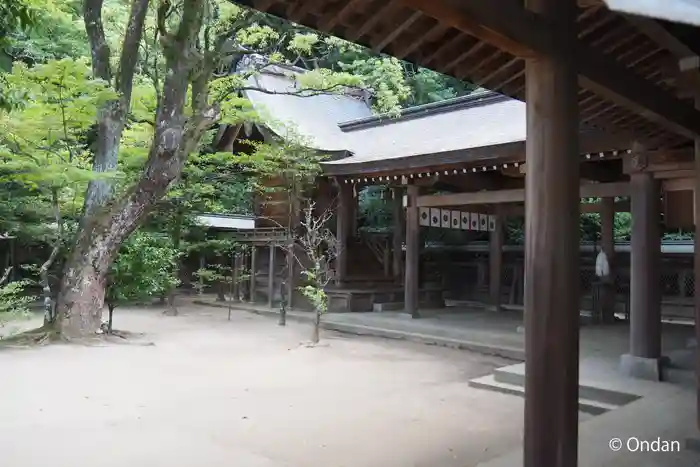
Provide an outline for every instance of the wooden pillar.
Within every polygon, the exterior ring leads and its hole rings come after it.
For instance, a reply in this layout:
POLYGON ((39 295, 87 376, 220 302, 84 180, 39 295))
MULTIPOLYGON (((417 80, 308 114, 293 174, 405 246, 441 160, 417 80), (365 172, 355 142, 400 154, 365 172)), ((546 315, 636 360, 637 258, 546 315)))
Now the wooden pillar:
POLYGON ((349 237, 357 237, 358 233, 358 227, 359 201, 359 190, 350 190, 350 200, 348 212, 349 220, 349 237))
POLYGON ((579 321, 579 171, 577 82, 575 49, 577 0, 526 0, 526 6, 543 17, 544 23, 550 25, 558 46, 554 56, 526 58, 526 100, 527 104, 526 177, 525 286, 525 344, 526 356, 524 446, 524 467, 576 467, 577 461, 578 411, 579 321))
POLYGON ((351 229, 350 219, 351 205, 353 201, 352 185, 343 181, 339 181, 338 185, 339 189, 339 194, 337 212, 337 222, 336 233, 338 244, 338 250, 336 259, 335 284, 342 284, 347 278, 347 266, 348 258, 347 253, 348 239, 348 235, 351 229))
POLYGON ((615 278, 614 219, 615 219, 615 199, 612 197, 602 198, 601 209, 601 248, 607 257, 610 271, 606 284, 604 284, 601 290, 601 304, 602 314, 601 318, 604 323, 614 323, 614 316, 616 299, 615 278))
POLYGON ((491 305, 495 311, 499 311, 501 307, 502 270, 503 264, 503 247, 504 237, 503 220, 502 216, 497 214, 495 217, 495 226, 494 230, 490 232, 490 240, 489 263, 490 268, 489 275, 490 299, 491 305))
POLYGON ((240 281, 241 259, 241 255, 237 250, 234 254, 235 256, 233 274, 233 296, 232 300, 236 301, 240 301, 240 281))
POLYGON ((383 255, 383 259, 382 259, 384 270, 384 277, 388 278, 392 278, 393 265, 392 258, 391 243, 389 238, 385 238, 383 242, 384 247, 382 251, 383 255))
POLYGON ((419 219, 419 210, 417 206, 417 199, 419 192, 419 187, 410 183, 407 188, 408 201, 406 211, 406 256, 404 290, 404 298, 405 310, 414 318, 420 318, 419 307, 419 272, 420 250, 419 219))
POLYGON ((256 303, 256 289, 257 283, 256 281, 257 263, 258 247, 255 245, 251 245, 250 267, 249 288, 249 299, 250 303, 256 303))
MULTIPOLYGON (((206 268, 206 256, 204 252, 200 252, 199 259, 199 269, 201 270, 206 268)), ((204 293, 204 283, 203 279, 199 278, 198 280, 199 284, 198 294, 201 295, 204 293)))
MULTIPOLYGON (((694 222, 695 226, 694 247, 694 299, 695 333, 696 345, 700 344, 700 135, 696 135, 694 139, 694 154, 695 182, 693 199, 694 203, 694 222)), ((700 79, 700 65, 694 60, 679 60, 679 67, 683 75, 690 79, 689 83, 697 83, 700 79)), ((696 351, 695 363, 696 381, 696 427, 700 430, 700 352, 696 351)), ((694 96, 695 109, 700 109, 700 86, 697 85, 690 89, 694 96)), ((698 440, 689 440, 688 447, 695 446, 700 443, 698 440)))
POLYGON ((660 278, 661 254, 660 227, 660 196, 659 181, 655 180, 652 173, 640 172, 631 175, 631 194, 632 230, 631 234, 630 347, 629 354, 623 355, 621 361, 621 368, 624 373, 634 377, 655 380, 661 380, 661 303, 660 278))
POLYGON ((268 304, 270 308, 274 307, 275 280, 275 260, 276 246, 273 244, 269 244, 269 257, 268 280, 268 304))
POLYGON ((295 287, 295 263, 296 259, 295 252, 295 245, 296 244, 292 243, 288 246, 286 254, 287 268, 286 288, 285 292, 286 302, 286 308, 290 310, 293 306, 293 295, 295 287))
MULTIPOLYGON (((217 296, 216 301, 222 302, 226 302, 226 293, 229 286, 228 282, 224 274, 221 279, 221 280, 217 281, 215 285, 217 296)), ((222 268, 226 266, 225 258, 220 255, 217 255, 217 259, 218 267, 222 268)))
POLYGON ((392 270, 397 283, 402 282, 403 272, 403 248, 405 220, 403 205, 403 189, 399 187, 395 187, 392 191, 393 195, 393 214, 394 222, 392 238, 392 270))
MULTIPOLYGON (((694 196, 694 221, 695 225, 694 248, 694 294, 695 328, 696 349, 700 342, 700 136, 696 136, 694 140, 695 181, 694 196)), ((696 351, 696 395, 696 426, 700 431, 700 352, 696 351)), ((700 94, 695 99, 695 105, 696 109, 700 109, 700 94)))
POLYGON ((18 280, 19 274, 18 268, 16 262, 17 241, 16 237, 11 237, 10 241, 9 262, 12 268, 10 273, 10 277, 9 281, 12 282, 18 280))

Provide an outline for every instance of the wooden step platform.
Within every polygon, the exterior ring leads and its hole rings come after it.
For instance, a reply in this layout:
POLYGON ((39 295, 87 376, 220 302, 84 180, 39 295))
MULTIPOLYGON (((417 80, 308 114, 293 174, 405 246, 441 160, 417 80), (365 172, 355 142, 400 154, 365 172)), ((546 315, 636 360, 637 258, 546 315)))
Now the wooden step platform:
MULTIPOLYGON (((600 385, 581 382, 579 386, 579 411, 593 415, 599 415, 623 406, 640 398, 639 394, 632 394, 600 385)), ((473 379, 468 383, 472 387, 525 397, 525 386, 524 364, 518 364, 496 369, 493 374, 473 379)))
MULTIPOLYGON (((349 284, 340 288, 333 287, 326 290, 328 298, 328 312, 364 312, 398 310, 403 309, 404 291, 403 286, 389 285, 377 285, 373 287, 354 287, 349 284)), ((421 307, 430 308, 444 308, 443 289, 429 288, 419 290, 419 302, 421 307)))

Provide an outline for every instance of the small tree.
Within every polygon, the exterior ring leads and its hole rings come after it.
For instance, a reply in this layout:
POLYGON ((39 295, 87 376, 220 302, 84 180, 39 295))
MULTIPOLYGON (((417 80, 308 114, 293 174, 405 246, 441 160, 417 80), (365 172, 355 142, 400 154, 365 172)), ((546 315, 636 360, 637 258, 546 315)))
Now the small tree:
POLYGON ((145 232, 138 231, 125 242, 111 268, 108 278, 106 301, 109 312, 107 327, 107 332, 112 333, 113 313, 114 309, 120 304, 127 301, 139 301, 148 299, 169 289, 176 284, 172 273, 177 257, 177 252, 168 242, 168 238, 145 232))
POLYGON ((325 289, 333 278, 333 271, 332 264, 339 254, 339 243, 328 227, 329 222, 332 216, 332 211, 328 209, 319 214, 315 213, 315 203, 311 202, 303 211, 303 217, 300 223, 300 234, 295 236, 295 242, 288 248, 300 250, 301 255, 297 256, 295 251, 295 257, 301 266, 301 273, 307 283, 300 288, 301 293, 310 301, 314 308, 314 324, 311 342, 316 345, 320 339, 320 324, 322 315, 327 311, 328 301, 325 289))

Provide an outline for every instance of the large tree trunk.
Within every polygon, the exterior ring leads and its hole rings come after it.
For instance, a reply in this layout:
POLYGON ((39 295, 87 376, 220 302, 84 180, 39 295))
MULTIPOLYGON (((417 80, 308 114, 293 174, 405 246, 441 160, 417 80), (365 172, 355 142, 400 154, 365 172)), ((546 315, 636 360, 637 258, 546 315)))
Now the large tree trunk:
POLYGON ((183 5, 182 19, 177 35, 170 36, 164 45, 167 70, 155 123, 155 132, 146 167, 139 181, 121 197, 102 210, 95 210, 86 216, 77 237, 76 243, 65 267, 57 304, 57 327, 62 337, 68 339, 93 336, 99 328, 104 300, 106 276, 110 266, 122 243, 138 226, 148 212, 165 193, 170 185, 180 174, 187 155, 196 148, 205 129, 219 118, 218 110, 207 105, 206 86, 207 76, 199 75, 205 83, 193 83, 193 115, 188 120, 184 114, 186 96, 193 68, 200 65, 200 59, 193 52, 201 26, 204 0, 186 0, 183 5))
MULTIPOLYGON (((114 89, 118 95, 116 99, 106 102, 99 111, 97 117, 97 141, 94 153, 93 170, 97 172, 111 172, 117 169, 119 147, 130 106, 134 75, 139 55, 139 46, 143 33, 145 20, 148 10, 149 0, 132 0, 128 25, 125 32, 118 70, 113 76, 110 60, 111 53, 105 37, 102 19, 103 0, 83 0, 83 15, 87 34, 90 43, 93 75, 98 78, 111 83, 114 77, 114 89)), ((87 216, 111 197, 112 189, 110 180, 90 180, 85 199, 85 212, 87 216)))

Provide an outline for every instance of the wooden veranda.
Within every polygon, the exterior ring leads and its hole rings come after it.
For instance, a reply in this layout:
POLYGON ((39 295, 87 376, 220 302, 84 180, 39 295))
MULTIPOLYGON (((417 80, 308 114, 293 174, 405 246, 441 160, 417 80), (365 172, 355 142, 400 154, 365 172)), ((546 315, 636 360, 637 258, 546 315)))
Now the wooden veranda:
MULTIPOLYGON (((630 196, 634 227, 632 238, 632 297, 630 351, 622 360, 629 367, 658 373, 661 362, 658 272, 660 234, 661 186, 693 191, 694 219, 700 218, 700 176, 700 114, 694 100, 700 91, 700 43, 696 29, 613 13, 599 0, 498 0, 241 0, 243 4, 346 39, 527 102, 527 137, 525 143, 525 186, 503 191, 458 193, 439 197, 419 195, 420 185, 409 176, 404 179, 408 197, 406 244, 406 307, 416 309, 416 249, 419 207, 523 202, 526 221, 525 277, 526 387, 524 457, 525 467, 571 467, 577 464, 578 313, 579 219, 581 196, 630 196), (595 130, 626 140, 626 172, 623 181, 580 185, 583 134, 595 130), (658 176, 659 166, 664 165, 665 177, 658 176)), ((700 235, 695 236, 695 280, 700 282, 700 235)), ((371 176, 384 177, 392 167, 378 167, 371 176)), ((696 294, 696 323, 700 323, 700 294, 696 294)), ((415 174, 444 167, 414 169, 415 174)), ((600 151, 622 149, 613 145, 600 151)), ((467 169, 462 164, 450 169, 467 169)))

